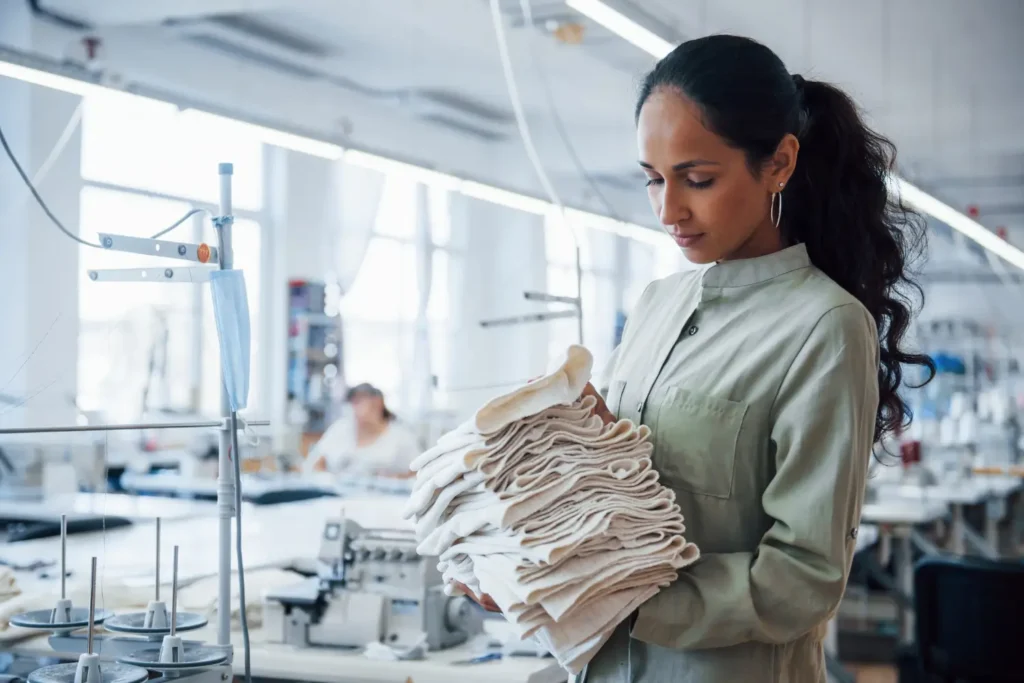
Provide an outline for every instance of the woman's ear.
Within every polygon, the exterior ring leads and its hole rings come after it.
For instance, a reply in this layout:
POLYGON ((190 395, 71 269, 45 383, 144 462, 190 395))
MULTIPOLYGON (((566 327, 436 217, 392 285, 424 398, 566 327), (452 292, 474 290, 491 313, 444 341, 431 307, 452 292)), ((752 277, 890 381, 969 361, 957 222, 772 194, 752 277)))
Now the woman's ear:
POLYGON ((783 187, 788 183, 794 172, 799 152, 799 142, 793 134, 786 134, 780 142, 775 152, 768 161, 766 171, 764 175, 768 185, 767 189, 769 193, 776 193, 779 187, 783 187))

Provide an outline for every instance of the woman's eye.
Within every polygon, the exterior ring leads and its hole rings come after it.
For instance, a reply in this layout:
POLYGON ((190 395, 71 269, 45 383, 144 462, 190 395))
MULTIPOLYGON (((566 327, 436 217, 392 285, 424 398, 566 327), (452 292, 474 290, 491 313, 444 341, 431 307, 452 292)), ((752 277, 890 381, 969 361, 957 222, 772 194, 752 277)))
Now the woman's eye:
POLYGON ((645 183, 645 187, 649 187, 653 185, 660 184, 664 181, 660 178, 648 178, 645 183))
POLYGON ((687 179, 686 182, 689 187, 696 189, 705 189, 709 187, 713 184, 714 180, 713 178, 709 178, 709 179, 698 181, 687 179))

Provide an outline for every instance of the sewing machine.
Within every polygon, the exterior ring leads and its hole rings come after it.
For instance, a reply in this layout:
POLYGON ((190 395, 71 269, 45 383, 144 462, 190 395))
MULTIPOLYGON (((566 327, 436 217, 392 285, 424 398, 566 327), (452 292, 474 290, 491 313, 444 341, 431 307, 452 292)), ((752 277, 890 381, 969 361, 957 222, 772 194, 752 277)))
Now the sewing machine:
POLYGON ((327 520, 318 557, 318 575, 293 586, 270 593, 264 598, 264 629, 268 640, 297 646, 362 647, 372 642, 380 642, 400 649, 424 645, 429 650, 438 650, 458 645, 482 631, 482 615, 466 598, 445 596, 441 576, 436 567, 436 558, 419 556, 416 551, 416 541, 411 531, 365 529, 350 520, 327 520))

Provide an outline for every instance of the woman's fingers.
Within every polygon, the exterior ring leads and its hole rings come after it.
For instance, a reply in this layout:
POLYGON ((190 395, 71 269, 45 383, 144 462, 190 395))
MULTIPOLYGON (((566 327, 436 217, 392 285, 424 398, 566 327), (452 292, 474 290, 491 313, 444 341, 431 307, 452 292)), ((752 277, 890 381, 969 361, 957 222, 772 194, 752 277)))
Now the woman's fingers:
POLYGON ((483 594, 479 597, 465 585, 457 581, 453 581, 450 583, 487 611, 491 612, 500 613, 501 610, 489 595, 483 594))
POLYGON ((611 424, 617 421, 616 417, 611 413, 606 404, 603 397, 589 381, 584 388, 581 397, 591 396, 596 399, 596 404, 594 408, 594 414, 599 416, 606 425, 611 424))

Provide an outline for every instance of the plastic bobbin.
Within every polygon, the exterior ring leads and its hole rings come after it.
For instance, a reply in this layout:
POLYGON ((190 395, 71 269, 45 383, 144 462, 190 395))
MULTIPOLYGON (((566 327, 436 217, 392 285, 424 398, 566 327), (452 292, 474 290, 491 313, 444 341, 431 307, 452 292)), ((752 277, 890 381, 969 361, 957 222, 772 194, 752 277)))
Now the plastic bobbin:
POLYGON ((50 624, 64 624, 72 622, 72 601, 69 599, 59 599, 55 607, 51 612, 50 619, 50 624))
POLYGON ((162 629, 170 630, 170 619, 166 604, 158 600, 153 600, 148 603, 143 622, 143 628, 155 630, 162 629))
POLYGON ((100 660, 99 655, 95 654, 84 653, 80 655, 75 674, 74 683, 94 683, 102 680, 102 675, 100 667, 100 660))
POLYGON ((160 658, 159 660, 161 664, 181 664, 184 660, 184 656, 183 645, 181 637, 176 635, 166 635, 163 639, 160 651, 160 658))

